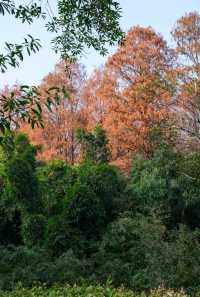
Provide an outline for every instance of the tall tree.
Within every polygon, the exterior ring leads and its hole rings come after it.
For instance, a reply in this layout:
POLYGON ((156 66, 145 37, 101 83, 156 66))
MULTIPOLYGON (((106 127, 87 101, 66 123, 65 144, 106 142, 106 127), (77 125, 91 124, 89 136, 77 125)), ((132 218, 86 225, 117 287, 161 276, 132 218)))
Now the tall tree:
POLYGON ((100 125, 97 125, 94 130, 95 131, 89 132, 88 132, 83 129, 79 129, 77 132, 77 138, 80 144, 81 144, 82 154, 83 160, 87 162, 87 161, 92 162, 96 164, 105 164, 109 162, 110 158, 110 150, 108 146, 108 140, 106 136, 105 132, 100 125))
POLYGON ((61 62, 55 66, 54 72, 48 74, 43 80, 40 89, 43 96, 43 102, 46 102, 46 91, 52 87, 56 86, 63 90, 59 105, 55 106, 49 112, 46 108, 43 115, 44 123, 44 129, 38 128, 32 131, 26 124, 22 129, 23 131, 27 131, 33 143, 42 145, 42 149, 39 154, 39 158, 46 159, 57 158, 62 159, 72 164, 79 158, 79 145, 75 135, 76 129, 84 127, 85 123, 85 118, 82 112, 81 89, 85 79, 85 72, 83 66, 77 63, 72 64, 70 63, 66 65, 66 62, 61 62), (66 72, 66 67, 69 69, 70 73, 66 72))
POLYGON ((131 156, 136 151, 141 150, 147 153, 149 149, 148 142, 148 133, 154 126, 159 124, 168 118, 168 108, 171 103, 174 90, 172 69, 174 60, 174 53, 167 45, 163 38, 150 28, 133 27, 128 33, 126 37, 114 55, 110 57, 106 65, 100 82, 96 81, 91 92, 93 98, 98 97, 96 102, 103 101, 105 107, 105 117, 103 120, 103 126, 106 130, 112 147, 113 160, 119 165, 123 167, 127 167, 131 156))
POLYGON ((190 146, 196 144, 192 147, 199 147, 200 139, 200 103, 199 99, 200 93, 200 14, 197 12, 192 12, 187 14, 178 20, 172 32, 172 35, 176 43, 176 50, 179 57, 179 68, 177 72, 178 73, 179 85, 177 100, 178 107, 180 111, 179 114, 179 120, 178 127, 182 132, 182 139, 185 139, 190 146))
POLYGON ((102 68, 96 69, 94 71, 90 77, 86 81, 83 87, 82 94, 81 94, 83 102, 83 107, 85 114, 87 118, 87 126, 89 129, 93 129, 96 125, 97 123, 102 125, 104 121, 108 111, 108 105, 106 99, 105 101, 105 96, 103 96, 103 91, 106 92, 104 88, 104 76, 105 72, 103 66, 102 68))

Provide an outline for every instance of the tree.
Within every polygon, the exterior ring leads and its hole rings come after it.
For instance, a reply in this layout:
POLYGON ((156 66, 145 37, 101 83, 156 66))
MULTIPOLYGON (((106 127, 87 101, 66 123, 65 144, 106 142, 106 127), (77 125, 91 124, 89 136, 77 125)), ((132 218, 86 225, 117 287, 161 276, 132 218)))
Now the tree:
POLYGON ((190 148, 195 149, 199 148, 200 130, 199 124, 200 116, 199 93, 200 95, 200 16, 198 12, 191 12, 180 18, 177 22, 172 32, 172 35, 176 43, 176 51, 179 57, 179 66, 177 70, 179 85, 177 97, 177 104, 179 112, 180 113, 176 113, 177 119, 179 116, 178 128, 181 132, 182 140, 185 146, 190 146, 190 148))
MULTIPOLYGON (((9 149, 7 144, 3 146, 6 150, 11 149, 6 161, 6 173, 8 181, 8 184, 11 188, 17 204, 18 208, 26 212, 34 213, 40 211, 41 207, 41 202, 39 198, 38 185, 36 174, 36 162, 35 158, 36 152, 36 148, 32 145, 30 143, 25 134, 20 134, 15 136, 11 135, 5 136, 11 139, 11 144, 9 149)), ((5 153, 8 154, 7 150, 5 153)))
POLYGON ((93 162, 96 164, 108 163, 110 158, 110 151, 108 145, 108 140, 106 136, 105 132, 100 125, 97 125, 94 130, 93 132, 87 132, 84 130, 79 129, 77 132, 77 136, 78 140, 81 145, 83 160, 86 161, 93 162))
POLYGON ((29 142, 25 135, 15 135, 11 132, 7 133, 0 137, 1 161, 1 174, 0 172, 1 180, 0 205, 1 205, 0 222, 1 235, 0 242, 2 245, 6 245, 10 244, 19 245, 23 243, 23 240, 21 232, 21 227, 25 217, 30 213, 35 213, 40 210, 39 196, 38 189, 38 185, 35 173, 36 166, 35 157, 36 150, 29 142))
POLYGON ((87 121, 86 124, 88 129, 94 129, 97 124, 103 125, 105 119, 108 113, 108 103, 103 94, 107 92, 107 89, 104 89, 104 78, 105 72, 103 66, 102 68, 96 69, 94 71, 91 76, 87 79, 83 87, 82 94, 81 93, 83 104, 83 109, 86 116, 87 121))
POLYGON ((186 205, 181 185, 178 180, 181 175, 179 171, 179 163, 183 162, 183 157, 172 146, 160 143, 154 150, 153 154, 150 159, 143 155, 137 155, 133 158, 133 162, 130 182, 129 185, 132 195, 131 194, 132 205, 137 211, 146 215, 150 215, 155 214, 160 217, 163 223, 170 228, 177 228, 178 224, 184 223, 183 215, 186 205))
POLYGON ((73 173, 73 179, 70 179, 70 175, 65 181, 66 187, 62 197, 57 198, 57 190, 56 193, 56 200, 60 202, 60 206, 49 218, 47 229, 47 236, 46 240, 48 249, 55 255, 63 253, 70 249, 80 256, 90 257, 92 253, 96 250, 100 239, 108 223, 114 220, 120 211, 120 202, 123 196, 125 185, 124 180, 116 169, 106 164, 102 164, 98 165, 89 163, 85 163, 75 167, 73 173))
MULTIPOLYGON (((7 128, 9 130, 13 128, 13 124, 16 124, 16 119, 19 118, 24 121, 28 122, 33 128, 35 124, 42 125, 41 111, 41 107, 39 103, 39 94, 36 87, 20 86, 20 92, 11 92, 7 97, 5 94, 1 94, 0 99, 0 113, 1 117, 0 126, 0 131, 4 133, 7 128)), ((39 40, 34 38, 30 35, 27 35, 21 44, 5 42, 5 52, 0 53, 0 71, 5 72, 9 65, 15 68, 19 66, 21 61, 23 61, 26 52, 29 56, 33 53, 35 53, 40 50, 41 45, 39 40)), ((32 24, 35 19, 44 17, 42 10, 41 5, 36 2, 29 3, 28 5, 16 5, 14 1, 10 0, 2 0, 0 3, 0 14, 4 16, 6 14, 11 15, 23 23, 28 22, 26 23, 32 24)))
POLYGON ((67 190, 73 183, 76 176, 72 167, 68 165, 63 161, 59 160, 50 161, 46 164, 38 167, 37 170, 37 175, 42 203, 44 207, 44 213, 47 217, 51 217, 59 215, 63 210, 64 204, 64 200, 67 190))
POLYGON ((197 74, 199 73, 200 69, 200 45, 199 47, 200 39, 200 33, 199 29, 200 25, 200 16, 198 12, 192 12, 188 13, 177 21, 175 26, 172 31, 172 35, 177 45, 176 50, 180 55, 186 59, 185 62, 188 63, 188 66, 193 68, 193 71, 197 74))
POLYGON ((159 220, 139 215, 134 218, 130 217, 121 217, 110 224, 106 230, 102 239, 97 260, 98 265, 97 268, 97 272, 99 270, 102 277, 106 280, 110 275, 113 281, 116 286, 123 284, 135 290, 144 290, 153 287, 158 287, 162 282, 165 283, 165 281, 162 277, 160 271, 160 264, 159 262, 165 248, 164 238, 165 228, 159 220))
POLYGON ((21 130, 27 132, 32 142, 37 145, 41 145, 42 149, 38 153, 38 158, 46 160, 53 159, 61 159, 66 161, 71 164, 74 164, 79 158, 80 148, 77 140, 75 136, 75 133, 77 129, 85 126, 85 122, 86 120, 82 108, 81 90, 85 79, 85 71, 82 65, 77 63, 72 64, 65 62, 61 62, 55 66, 55 70, 44 78, 40 87, 40 91, 42 95, 41 105, 45 103, 47 99, 47 91, 55 86, 56 86, 63 91, 60 97, 59 105, 54 105, 50 111, 45 107, 42 115, 43 117, 44 128, 30 129, 29 125, 23 125, 21 130), (66 72, 66 64, 70 71, 70 77, 66 72))
POLYGON ((40 214, 34 214, 36 215, 31 215, 26 217, 23 219, 23 223, 21 228, 21 232, 24 244, 29 247, 31 247, 41 245, 44 239, 46 224, 46 220, 44 216, 40 214))
MULTIPOLYGON (((149 28, 134 27, 129 32, 115 54, 110 57, 106 65, 100 82, 96 81, 96 83, 91 91, 93 98, 99 97, 96 102, 102 101, 104 105, 103 127, 106 131, 112 148, 112 159, 119 165, 126 168, 133 153, 139 150, 148 153, 148 133, 154 126, 166 121, 169 117, 169 107, 172 102, 174 91, 173 72, 174 54, 160 35, 156 34, 153 29, 149 28)), ((98 109, 95 106, 95 110, 92 114, 98 109)))

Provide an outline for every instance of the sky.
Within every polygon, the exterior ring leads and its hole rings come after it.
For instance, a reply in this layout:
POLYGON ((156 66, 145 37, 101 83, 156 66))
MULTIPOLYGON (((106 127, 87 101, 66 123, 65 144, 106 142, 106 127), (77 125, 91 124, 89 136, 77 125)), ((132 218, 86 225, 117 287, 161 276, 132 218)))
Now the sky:
MULTIPOLYGON (((14 19, 8 16, 4 16, 0 15, 0 22, 1 33, 0 42, 0 52, 2 51, 5 41, 10 42, 21 42, 26 34, 29 34, 40 39, 42 43, 42 48, 40 52, 30 57, 27 56, 22 64, 16 69, 10 68, 3 74, 0 73, 0 88, 3 88, 6 84, 11 86, 16 83, 35 85, 39 84, 43 77, 53 70, 55 65, 59 60, 59 56, 54 53, 51 47, 51 40, 53 36, 45 30, 43 21, 37 21, 31 26, 23 24, 22 25, 14 19)), ((189 12, 196 10, 200 12, 200 0, 119 0, 122 8, 122 16, 120 21, 122 29, 126 32, 127 30, 136 25, 153 27, 157 32, 161 33, 168 42, 172 43, 170 32, 174 25, 177 19, 189 12)), ((85 66, 89 76, 93 69, 103 64, 107 59, 100 56, 92 50, 84 53, 84 57, 80 60, 85 66)), ((109 55, 116 50, 116 47, 109 49, 109 55)), ((55 0, 51 0, 51 5, 55 6, 55 0)))

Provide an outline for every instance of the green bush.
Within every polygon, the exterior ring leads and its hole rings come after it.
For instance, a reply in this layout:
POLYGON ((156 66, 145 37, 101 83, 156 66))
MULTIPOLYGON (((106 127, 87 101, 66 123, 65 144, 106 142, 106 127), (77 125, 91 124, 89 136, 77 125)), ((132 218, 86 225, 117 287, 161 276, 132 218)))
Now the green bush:
POLYGON ((100 278, 103 278, 104 281, 110 276, 116 286, 121 286, 122 284, 135 290, 143 290, 152 288, 161 285, 166 280, 157 278, 159 274, 160 263, 156 262, 159 265, 156 267, 157 271, 156 272, 152 266, 156 258, 164 250, 165 246, 163 240, 164 239, 165 227, 156 219, 140 216, 133 218, 127 217, 121 218, 110 225, 105 234, 101 243, 99 252, 97 255, 97 261, 99 265, 97 270, 100 278))
POLYGON ((120 211, 120 205, 125 186, 125 182, 124 180, 114 167, 105 164, 99 165, 94 165, 90 163, 87 163, 74 168, 74 179, 71 185, 67 184, 65 188, 66 193, 63 202, 62 211, 59 211, 56 215, 49 217, 47 231, 46 241, 48 249, 52 251, 54 255, 56 254, 60 255, 70 249, 72 249, 79 254, 89 256, 97 249, 98 242, 101 238, 109 222, 112 222, 117 216, 120 211))
POLYGON ((67 191, 69 187, 73 184, 75 177, 75 170, 64 162, 59 160, 54 160, 42 165, 37 168, 37 176, 39 183, 40 192, 40 196, 42 200, 44 215, 53 217, 52 216, 60 214, 63 210, 63 201, 67 191))
POLYGON ((61 256, 55 259, 51 259, 44 250, 37 250, 24 247, 19 247, 9 246, 8 248, 0 247, 0 289, 7 290, 11 290, 19 283, 26 287, 31 287, 36 284, 45 284, 49 286, 57 284, 61 284, 70 283, 68 284, 80 283, 84 277, 89 279, 89 276, 92 270, 90 263, 83 259, 78 259, 71 250, 67 252, 61 256))
POLYGON ((9 187, 13 194, 13 200, 17 202, 18 206, 24 210, 33 213, 35 213, 41 210, 41 202, 38 193, 38 181, 36 175, 36 151, 35 146, 31 145, 26 135, 22 134, 16 134, 18 135, 9 136, 9 138, 12 138, 12 146, 8 148, 6 145, 4 148, 4 152, 7 156, 7 159, 5 161, 7 180, 6 186, 9 187), (10 153, 8 155, 7 149, 10 153))
POLYGON ((41 252, 29 249, 24 247, 7 246, 9 247, 0 247, 0 289, 13 289, 19 281, 25 286, 31 286, 35 281, 40 281, 38 280, 45 281, 41 277, 38 268, 45 266, 48 260, 44 252, 41 252))
POLYGON ((46 222, 47 224, 46 218, 42 215, 38 214, 36 215, 31 215, 27 217, 25 216, 23 219, 22 227, 21 228, 21 232, 24 244, 29 247, 31 247, 41 245, 44 240, 45 233, 46 227, 46 222))
POLYGON ((88 132, 83 129, 79 129, 77 132, 77 136, 76 134, 78 140, 81 145, 82 157, 85 163, 86 162, 91 162, 95 164, 105 164, 109 162, 111 155, 111 153, 108 144, 109 142, 107 138, 105 130, 99 125, 97 125, 92 132, 88 132))

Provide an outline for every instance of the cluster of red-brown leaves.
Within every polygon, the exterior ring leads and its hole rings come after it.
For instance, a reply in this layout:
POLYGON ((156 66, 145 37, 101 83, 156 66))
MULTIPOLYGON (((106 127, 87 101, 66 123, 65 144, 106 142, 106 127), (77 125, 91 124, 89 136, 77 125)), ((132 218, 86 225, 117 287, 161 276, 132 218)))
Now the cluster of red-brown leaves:
POLYGON ((73 164, 79 159, 79 147, 75 135, 77 128, 85 127, 85 117, 83 113, 81 94, 81 90, 85 79, 85 72, 83 66, 76 63, 74 64, 62 62, 55 66, 54 72, 48 74, 43 80, 40 87, 40 92, 44 94, 44 99, 45 101, 46 91, 56 86, 64 91, 58 93, 62 96, 59 104, 52 107, 51 112, 46 108, 43 115, 44 123, 44 128, 39 128, 31 129, 28 124, 21 127, 21 131, 28 133, 29 136, 33 143, 37 145, 41 145, 41 149, 38 154, 38 158, 47 160, 52 159, 62 159, 72 164, 73 164))
POLYGON ((148 135, 152 129, 164 123, 168 125, 174 124, 179 128, 179 138, 189 141, 188 135, 197 137, 199 133, 200 111, 200 65, 199 61, 200 55, 200 15, 195 12, 187 15, 180 19, 173 30, 172 35, 177 45, 175 49, 169 48, 162 36, 158 34, 151 28, 133 27, 128 33, 116 52, 108 60, 104 67, 95 70, 89 79, 85 80, 85 73, 83 67, 77 63, 66 65, 66 62, 61 62, 55 67, 55 71, 46 76, 42 81, 41 90, 46 89, 52 86, 65 87, 68 93, 68 97, 63 99, 59 107, 54 107, 53 112, 44 112, 45 128, 32 130, 26 126, 21 129, 27 132, 35 144, 42 144, 43 148, 39 154, 40 158, 48 159, 53 158, 60 158, 72 163, 77 162, 80 150, 75 137, 76 128, 83 127, 91 130, 97 123, 101 123, 108 135, 112 153, 112 162, 122 168, 128 168, 133 154, 139 151, 147 154, 151 148, 148 135), (66 69, 70 69, 69 73, 66 69))

